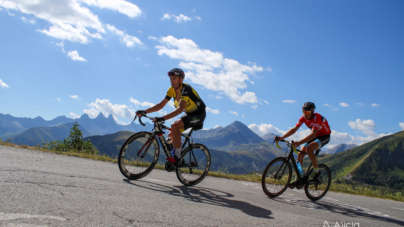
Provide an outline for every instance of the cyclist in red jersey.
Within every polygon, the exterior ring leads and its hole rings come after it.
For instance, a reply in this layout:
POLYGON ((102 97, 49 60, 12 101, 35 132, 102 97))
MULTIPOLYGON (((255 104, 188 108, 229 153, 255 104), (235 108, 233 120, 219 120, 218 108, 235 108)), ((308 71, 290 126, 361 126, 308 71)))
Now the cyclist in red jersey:
MULTIPOLYGON (((294 134, 300 127, 304 122, 312 131, 308 136, 303 139, 299 141, 295 141, 292 146, 297 147, 303 144, 301 151, 306 153, 299 152, 298 157, 298 162, 300 162, 303 168, 303 159, 307 152, 313 165, 314 170, 312 174, 311 178, 315 178, 318 172, 319 172, 318 167, 316 156, 314 152, 322 147, 328 143, 330 139, 331 130, 329 125, 326 119, 318 113, 314 113, 315 105, 311 102, 307 102, 302 106, 303 114, 296 125, 281 137, 276 137, 275 140, 277 141, 282 140, 294 134)), ((289 186, 293 188, 294 181, 292 181, 289 186)))

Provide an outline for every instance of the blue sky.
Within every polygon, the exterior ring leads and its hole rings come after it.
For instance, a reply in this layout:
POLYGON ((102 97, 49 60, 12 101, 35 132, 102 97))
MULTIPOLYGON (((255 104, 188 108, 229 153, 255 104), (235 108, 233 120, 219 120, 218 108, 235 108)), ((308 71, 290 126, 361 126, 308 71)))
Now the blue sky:
MULTIPOLYGON (((34 3, 21 0, 0 0, 0 113, 21 117, 42 117, 47 120, 63 115, 74 119, 87 112, 92 118, 101 112, 106 115, 113 114, 119 124, 128 124, 134 116, 134 112, 161 101, 170 85, 167 73, 171 68, 182 67, 186 73, 186 82, 196 89, 208 107, 208 113, 204 128, 208 129, 229 124, 236 120, 244 123, 261 136, 270 132, 281 134, 296 124, 301 114, 301 107, 304 102, 311 101, 317 105, 316 111, 326 117, 333 131, 329 147, 343 143, 361 144, 390 133, 394 133, 404 129, 404 107, 401 101, 403 96, 404 46, 404 1, 253 1, 173 1, 39 0, 34 3)), ((301 139, 310 132, 303 125, 293 139, 301 139)), ((171 103, 160 112, 152 115, 157 116, 174 110, 171 103)))

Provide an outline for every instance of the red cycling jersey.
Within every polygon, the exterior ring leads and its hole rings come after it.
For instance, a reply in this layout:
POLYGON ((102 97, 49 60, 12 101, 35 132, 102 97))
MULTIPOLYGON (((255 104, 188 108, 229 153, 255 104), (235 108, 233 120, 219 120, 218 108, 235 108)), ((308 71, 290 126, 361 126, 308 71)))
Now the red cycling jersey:
POLYGON ((305 123, 307 127, 311 129, 313 128, 318 129, 316 136, 317 137, 330 134, 331 132, 330 126, 329 126, 327 121, 324 117, 317 113, 314 113, 312 118, 309 120, 304 117, 304 115, 300 118, 298 123, 295 125, 299 127, 298 128, 304 123, 305 123))

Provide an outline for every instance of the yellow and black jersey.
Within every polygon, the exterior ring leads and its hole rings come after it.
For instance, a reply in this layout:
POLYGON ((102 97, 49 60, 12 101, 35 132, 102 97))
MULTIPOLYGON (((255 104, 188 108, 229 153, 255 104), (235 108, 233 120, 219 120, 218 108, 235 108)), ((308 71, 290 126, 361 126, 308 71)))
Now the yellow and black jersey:
MULTIPOLYGON (((188 84, 182 83, 181 87, 180 96, 180 100, 182 100, 186 102, 185 111, 187 113, 194 113, 205 112, 206 107, 204 103, 201 99, 196 91, 188 84)), ((174 101, 175 108, 179 108, 179 102, 176 98, 176 94, 175 90, 171 87, 170 87, 167 92, 166 99, 169 100, 173 97, 174 101)))

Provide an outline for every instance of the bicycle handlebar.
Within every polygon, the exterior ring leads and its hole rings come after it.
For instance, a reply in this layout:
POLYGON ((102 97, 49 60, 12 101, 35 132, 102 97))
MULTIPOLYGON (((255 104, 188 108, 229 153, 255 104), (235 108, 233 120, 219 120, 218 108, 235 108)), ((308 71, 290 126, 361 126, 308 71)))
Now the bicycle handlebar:
MULTIPOLYGON (((294 152, 297 154, 299 153, 295 148, 293 145, 293 141, 294 143, 293 139, 291 142, 286 140, 279 140, 279 141, 284 142, 288 145, 286 146, 291 146, 294 152)), ((278 140, 277 142, 276 140, 276 144, 279 149, 281 149, 281 148, 278 143, 278 140)))
MULTIPOLYGON (((145 117, 151 120, 155 119, 153 117, 149 117, 145 115, 144 115, 140 117, 139 116, 139 121, 141 125, 145 126, 145 125, 141 120, 142 117, 145 117)), ((137 117, 137 115, 136 115, 133 121, 135 121, 137 117)), ((162 124, 165 122, 160 123, 162 124)))

